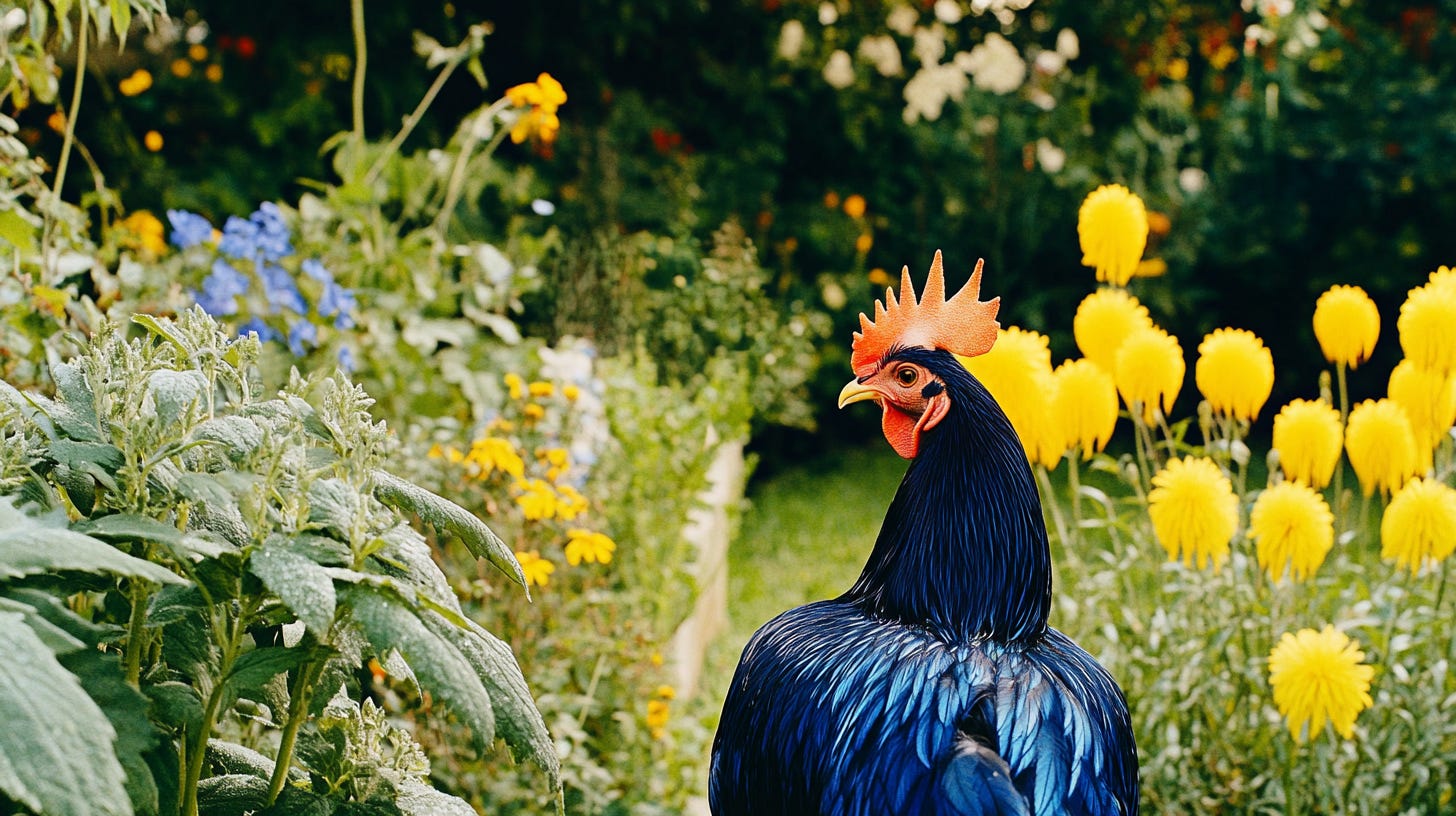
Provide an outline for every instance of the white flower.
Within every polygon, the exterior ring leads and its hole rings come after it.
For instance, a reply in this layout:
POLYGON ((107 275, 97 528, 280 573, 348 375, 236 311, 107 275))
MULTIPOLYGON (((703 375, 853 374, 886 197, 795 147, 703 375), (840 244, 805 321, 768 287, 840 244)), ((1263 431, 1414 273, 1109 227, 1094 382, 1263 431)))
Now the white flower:
POLYGON ((844 89, 854 82, 854 69, 850 55, 841 48, 832 53, 823 70, 823 77, 828 84, 836 89, 844 89))
POLYGON ((914 43, 911 50, 923 66, 930 67, 937 65, 945 54, 946 46, 943 26, 938 23, 930 27, 916 27, 913 32, 914 43))
POLYGON ((818 19, 821 25, 828 26, 832 25, 837 22, 839 15, 838 10, 832 2, 822 2, 818 9, 818 19))
POLYGON ((1197 167, 1185 167, 1179 172, 1178 179, 1180 188, 1186 193, 1195 194, 1202 192, 1207 187, 1208 177, 1205 171, 1197 167))
POLYGON ((1024 80, 1026 73, 1026 65, 1015 46, 998 33, 992 32, 987 35, 983 42, 973 47, 968 60, 973 81, 978 88, 1000 94, 1006 94, 1018 89, 1024 80))
POLYGON ((1066 65, 1066 58, 1056 51, 1039 51, 1032 62, 1036 71, 1044 75, 1053 76, 1061 72, 1066 65))
POLYGON ((882 34, 864 38, 857 49, 858 56, 873 63, 878 73, 887 77, 898 76, 904 73, 900 50, 893 37, 887 34, 882 34))
POLYGON ((954 25, 962 20, 963 12, 957 0, 936 0, 933 7, 933 12, 938 20, 948 25, 954 25))
POLYGON ((910 36, 919 20, 919 14, 914 8, 908 5, 901 4, 895 6, 887 16, 886 24, 889 29, 903 36, 910 36))
POLYGON ((1069 61, 1077 59, 1080 53, 1080 47, 1078 35, 1071 28, 1064 28, 1058 33, 1056 43, 1056 52, 1069 61))
POLYGON ((1053 95, 1044 89, 1039 87, 1032 87, 1028 90, 1027 97, 1030 102, 1042 111, 1051 111, 1056 107, 1057 101, 1053 95))
POLYGON ((1064 167, 1066 159, 1066 152, 1045 138, 1040 138, 1036 144, 1036 155, 1038 162, 1046 173, 1053 174, 1058 172, 1064 167))
POLYGON ((781 29, 777 49, 778 56, 785 60, 791 61, 797 58, 801 52, 805 39, 805 27, 799 20, 791 19, 784 23, 781 29))
POLYGON ((940 117, 945 103, 950 97, 960 101, 969 84, 965 74, 952 63, 922 68, 907 82, 903 94, 907 105, 902 114, 906 124, 913 124, 919 119, 934 121, 940 117))
POLYGON ((1272 17, 1281 17, 1288 16, 1293 10, 1293 0, 1262 0, 1258 3, 1260 16, 1267 18, 1272 17))

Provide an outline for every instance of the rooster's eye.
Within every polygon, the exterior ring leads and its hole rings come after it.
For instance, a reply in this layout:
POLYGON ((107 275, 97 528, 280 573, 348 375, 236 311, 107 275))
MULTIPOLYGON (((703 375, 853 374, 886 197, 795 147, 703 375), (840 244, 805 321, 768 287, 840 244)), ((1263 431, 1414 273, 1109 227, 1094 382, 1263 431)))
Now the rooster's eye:
POLYGON ((912 367, 906 366, 898 369, 895 373, 895 377, 902 386, 907 387, 913 386, 918 378, 918 373, 916 369, 912 367))

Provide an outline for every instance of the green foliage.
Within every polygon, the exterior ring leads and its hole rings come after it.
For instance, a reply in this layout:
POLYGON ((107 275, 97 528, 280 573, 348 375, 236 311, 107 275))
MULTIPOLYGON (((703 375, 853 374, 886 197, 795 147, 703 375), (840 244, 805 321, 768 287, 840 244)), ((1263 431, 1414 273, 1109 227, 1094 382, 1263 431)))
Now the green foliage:
POLYGON ((72 362, 53 364, 56 398, 0 387, 5 454, 0 469, 6 496, 0 503, 0 610, 12 660, 4 677, 7 730, 0 744, 0 792, 35 812, 119 813, 240 812, 274 804, 287 813, 305 806, 330 812, 352 802, 400 814, 463 806, 425 788, 428 764, 409 734, 387 724, 372 703, 359 704, 358 672, 372 658, 416 680, 460 721, 479 750, 503 741, 545 771, 545 786, 556 786, 556 756, 515 660, 503 642, 464 618, 455 594, 409 521, 415 512, 525 584, 518 565, 492 533, 456 506, 385 471, 397 443, 369 414, 370 399, 343 376, 294 378, 273 397, 258 386, 256 339, 228 340, 211 319, 194 309, 175 321, 138 318, 146 336, 131 340, 109 322, 72 362), (240 744, 214 741, 217 733, 232 734, 240 744))

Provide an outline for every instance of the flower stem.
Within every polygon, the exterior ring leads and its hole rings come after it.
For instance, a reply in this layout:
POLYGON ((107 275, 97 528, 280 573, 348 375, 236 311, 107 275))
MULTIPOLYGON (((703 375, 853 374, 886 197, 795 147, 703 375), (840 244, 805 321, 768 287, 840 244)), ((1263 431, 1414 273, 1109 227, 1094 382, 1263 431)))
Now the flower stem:
POLYGON ((124 663, 127 681, 134 687, 139 687, 141 655, 144 649, 144 639, 147 599, 145 588, 140 581, 132 581, 130 588, 131 609, 124 654, 124 663))
POLYGON ((353 132, 356 139, 361 145, 365 137, 364 112, 364 88, 367 64, 367 43, 366 39, 363 0, 351 0, 350 5, 353 37, 355 49, 355 68, 352 87, 352 96, 353 132))
POLYGON ((1060 505, 1056 498, 1053 485, 1046 467, 1039 463, 1034 466, 1035 476, 1041 488, 1044 498, 1043 504, 1051 518, 1058 537, 1064 548, 1071 546, 1066 524, 1060 509, 1060 505))
POLYGON ((274 804, 286 783, 292 762, 292 755, 299 730, 307 719, 311 693, 326 661, 319 659, 307 663, 298 669, 290 696, 290 714, 281 735, 279 748, 276 756, 273 774, 270 780, 267 802, 268 808, 274 804))
POLYGON ((400 129, 370 166, 364 178, 364 183, 366 187, 372 184, 382 172, 389 158, 397 152, 431 105, 445 83, 460 63, 453 60, 444 65, 413 111, 405 120, 400 129))
POLYGON ((1071 503, 1074 534, 1080 539, 1080 531, 1082 526, 1080 467, 1081 449, 1080 445, 1067 453, 1069 491, 1071 495, 1071 503))
MULTIPOLYGON (((76 73, 70 106, 65 112, 65 127, 52 190, 53 197, 59 202, 71 152, 75 143, 75 124, 80 108, 88 59, 89 27, 89 3, 81 2, 80 8, 79 40, 77 44, 77 56, 76 73)), ((43 250, 48 261, 52 260, 51 241, 55 227, 55 218, 50 207, 44 209, 43 250)))

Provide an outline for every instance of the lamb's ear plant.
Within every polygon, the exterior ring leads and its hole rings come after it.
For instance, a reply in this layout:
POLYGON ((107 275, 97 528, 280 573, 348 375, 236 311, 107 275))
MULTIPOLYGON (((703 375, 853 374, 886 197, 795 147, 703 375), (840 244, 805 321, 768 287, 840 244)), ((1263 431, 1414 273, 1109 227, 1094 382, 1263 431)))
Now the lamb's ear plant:
POLYGON ((471 812, 467 804, 428 786, 429 761, 409 734, 392 725, 369 697, 370 667, 415 685, 450 712, 480 750, 502 738, 517 755, 542 767, 542 786, 558 787, 557 756, 510 647, 462 615, 457 598, 411 518, 454 536, 524 589, 516 558, 484 524, 454 504, 387 472, 395 439, 369 416, 370 398, 343 375, 294 377, 278 394, 262 394, 251 369, 259 347, 251 336, 231 340, 199 309, 171 321, 138 316, 136 327, 104 326, 73 360, 51 363, 54 398, 0 385, 0 702, 0 798, 36 813, 98 814, 233 812, 329 813, 359 804, 376 813, 471 812))

